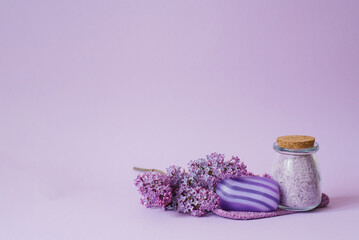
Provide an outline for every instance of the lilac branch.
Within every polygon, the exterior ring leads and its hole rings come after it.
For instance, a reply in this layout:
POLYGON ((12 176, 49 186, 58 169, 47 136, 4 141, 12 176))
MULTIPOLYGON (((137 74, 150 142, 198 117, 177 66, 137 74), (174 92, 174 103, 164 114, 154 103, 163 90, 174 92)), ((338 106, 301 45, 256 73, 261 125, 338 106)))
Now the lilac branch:
POLYGON ((157 169, 149 169, 143 168, 133 167, 133 170, 144 172, 157 172, 163 174, 164 174, 166 173, 162 171, 157 169))

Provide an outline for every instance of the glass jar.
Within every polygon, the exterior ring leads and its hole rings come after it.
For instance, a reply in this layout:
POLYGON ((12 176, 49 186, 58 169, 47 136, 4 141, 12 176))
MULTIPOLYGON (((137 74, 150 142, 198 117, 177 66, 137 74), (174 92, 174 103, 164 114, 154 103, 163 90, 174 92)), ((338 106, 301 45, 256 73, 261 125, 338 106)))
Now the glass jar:
POLYGON ((272 170, 272 179, 278 182, 280 189, 280 202, 279 207, 287 210, 298 211, 305 211, 310 210, 318 206, 321 201, 321 189, 320 185, 321 179, 316 154, 319 148, 319 144, 316 141, 312 147, 301 149, 297 149, 285 148, 278 145, 278 142, 275 142, 273 147, 277 154, 272 170))

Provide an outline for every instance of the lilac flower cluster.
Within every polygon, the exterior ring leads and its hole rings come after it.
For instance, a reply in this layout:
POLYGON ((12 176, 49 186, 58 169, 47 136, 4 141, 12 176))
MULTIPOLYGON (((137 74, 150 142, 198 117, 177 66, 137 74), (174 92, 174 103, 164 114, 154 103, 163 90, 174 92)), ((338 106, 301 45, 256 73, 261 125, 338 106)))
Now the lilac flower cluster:
POLYGON ((142 196, 141 200, 140 198, 141 203, 147 207, 156 207, 154 206, 164 207, 171 202, 172 198, 172 189, 170 186, 171 179, 165 175, 157 172, 147 172, 137 176, 135 180, 135 185, 142 196))
POLYGON ((201 216, 208 212, 213 210, 218 207, 219 199, 218 195, 213 192, 201 187, 191 187, 183 185, 179 189, 177 193, 178 211, 181 213, 188 213, 193 216, 201 216))
POLYGON ((172 188, 173 187, 180 187, 178 186, 182 183, 182 179, 183 179, 185 174, 181 167, 173 165, 166 169, 167 170, 166 174, 170 179, 172 188))
POLYGON ((219 198, 215 191, 216 185, 219 180, 234 177, 253 175, 253 173, 247 171, 247 166, 237 157, 232 157, 229 161, 225 161, 224 154, 213 153, 203 158, 193 160, 188 163, 188 173, 178 166, 171 166, 167 169, 166 174, 154 173, 146 173, 137 177, 135 183, 142 196, 141 203, 147 206, 160 206, 168 210, 177 210, 182 213, 188 213, 193 216, 201 216, 219 207, 219 198))
POLYGON ((215 187, 218 180, 224 179, 232 177, 237 177, 244 176, 252 174, 247 171, 247 166, 237 157, 233 157, 228 161, 224 161, 224 154, 212 153, 211 155, 207 155, 206 159, 200 158, 199 159, 190 161, 188 165, 189 173, 184 177, 184 182, 188 185, 194 187, 200 186, 208 189, 215 192, 215 187))
POLYGON ((170 178, 171 185, 170 183, 170 185, 172 189, 172 201, 166 206, 166 210, 177 210, 178 208, 178 197, 177 199, 178 194, 177 194, 180 187, 182 185, 185 174, 185 172, 181 167, 173 165, 166 169, 167 170, 166 175, 166 176, 170 178))

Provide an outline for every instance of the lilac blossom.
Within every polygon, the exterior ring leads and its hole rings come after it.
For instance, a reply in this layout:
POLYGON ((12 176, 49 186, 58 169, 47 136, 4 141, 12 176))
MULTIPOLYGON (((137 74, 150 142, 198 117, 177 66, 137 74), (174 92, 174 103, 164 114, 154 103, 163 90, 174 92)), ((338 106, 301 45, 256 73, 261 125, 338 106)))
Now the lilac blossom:
POLYGON ((166 172, 167 178, 168 176, 171 180, 171 187, 174 189, 179 187, 179 186, 182 182, 184 175, 185 174, 183 169, 182 168, 178 166, 173 165, 169 167, 168 167, 166 172))
POLYGON ((177 195, 178 209, 180 213, 188 213, 193 216, 201 216, 219 207, 219 198, 217 194, 204 188, 198 187, 191 187, 183 185, 178 189, 177 195))
MULTIPOLYGON (((160 206, 167 210, 177 210, 182 213, 188 213, 193 216, 200 216, 218 207, 219 201, 216 192, 216 185, 219 180, 228 178, 246 176, 256 176, 252 173, 247 171, 247 166, 237 157, 232 157, 229 161, 225 161, 224 154, 213 153, 203 158, 199 158, 188 163, 188 172, 178 166, 170 166, 164 174, 158 173, 163 171, 156 170, 156 173, 152 172, 139 175, 135 181, 135 184, 142 195, 141 203, 147 207, 156 206, 160 206)), ((266 173, 264 177, 270 177, 266 173)))
POLYGON ((184 183, 189 186, 196 187, 197 186, 206 188, 214 192, 217 181, 223 179, 233 177, 247 176, 252 173, 247 171, 247 166, 237 157, 233 157, 228 161, 224 161, 224 154, 212 153, 211 155, 207 155, 206 159, 202 158, 195 160, 190 161, 188 165, 189 172, 185 175, 184 179, 184 183))
POLYGON ((185 174, 184 170, 181 167, 173 165, 166 169, 166 174, 170 179, 170 185, 172 189, 172 199, 170 203, 164 208, 167 210, 177 210, 178 206, 177 196, 177 192, 180 186, 183 182, 183 177, 184 179, 185 174))
POLYGON ((135 180, 135 185, 141 194, 141 200, 140 198, 141 203, 147 207, 153 207, 158 206, 164 208, 167 204, 171 202, 172 196, 172 188, 170 187, 170 183, 171 179, 165 175, 157 172, 147 172, 137 176, 135 180))

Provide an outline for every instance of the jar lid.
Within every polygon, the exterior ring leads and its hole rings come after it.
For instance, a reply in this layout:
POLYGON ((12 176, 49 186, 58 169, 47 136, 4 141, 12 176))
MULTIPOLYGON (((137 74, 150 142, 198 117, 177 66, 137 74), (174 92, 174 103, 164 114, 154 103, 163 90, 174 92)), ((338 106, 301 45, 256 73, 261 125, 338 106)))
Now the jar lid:
POLYGON ((315 138, 311 136, 299 135, 285 135, 287 136, 282 136, 277 138, 277 142, 279 147, 289 149, 303 149, 310 148, 314 147, 315 139, 315 138))

